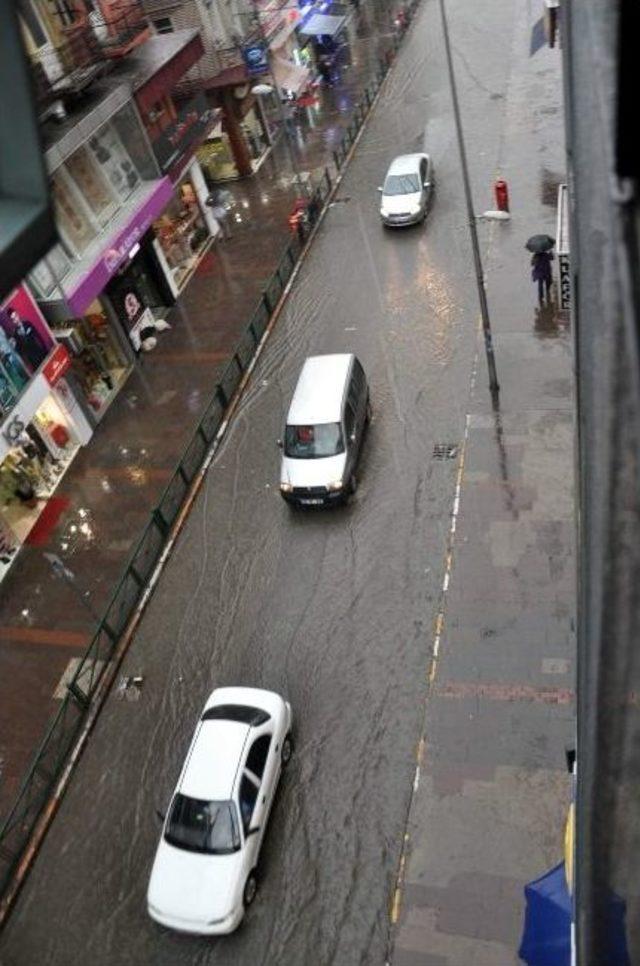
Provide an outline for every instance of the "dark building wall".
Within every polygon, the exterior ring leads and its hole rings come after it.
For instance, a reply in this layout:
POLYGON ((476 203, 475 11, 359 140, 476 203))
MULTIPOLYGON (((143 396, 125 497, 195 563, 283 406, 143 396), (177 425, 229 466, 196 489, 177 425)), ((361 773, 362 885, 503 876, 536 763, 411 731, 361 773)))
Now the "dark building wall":
MULTIPOLYGON (((578 741, 577 860, 578 963, 594 966, 617 963, 611 945, 614 935, 609 918, 613 891, 626 901, 627 933, 632 962, 640 962, 640 516, 640 405, 638 351, 639 312, 634 278, 638 268, 637 229, 639 212, 633 183, 620 179, 616 170, 618 82, 618 23, 624 0, 566 0, 563 10, 563 34, 571 199, 571 255, 574 280, 573 307, 577 374, 579 514, 578 741)), ((640 88, 640 79, 636 71, 636 93, 640 88)))

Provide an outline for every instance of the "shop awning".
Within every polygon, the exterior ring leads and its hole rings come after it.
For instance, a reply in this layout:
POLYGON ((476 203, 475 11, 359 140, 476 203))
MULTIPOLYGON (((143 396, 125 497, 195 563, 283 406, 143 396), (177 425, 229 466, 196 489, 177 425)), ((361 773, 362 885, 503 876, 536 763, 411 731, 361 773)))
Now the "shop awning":
POLYGON ((297 94, 305 89, 310 80, 310 73, 308 69, 298 65, 291 61, 276 55, 272 55, 271 63, 276 83, 278 87, 293 94, 297 94))
POLYGON ((322 14, 314 14, 299 28, 299 32, 306 35, 317 36, 323 35, 332 37, 338 34, 344 28, 346 21, 346 17, 342 16, 333 16, 322 14))

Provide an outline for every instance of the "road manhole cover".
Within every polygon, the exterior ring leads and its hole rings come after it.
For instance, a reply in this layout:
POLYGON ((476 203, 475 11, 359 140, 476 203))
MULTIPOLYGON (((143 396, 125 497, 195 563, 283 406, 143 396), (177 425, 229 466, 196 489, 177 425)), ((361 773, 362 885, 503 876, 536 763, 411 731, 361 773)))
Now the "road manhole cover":
POLYGON ((458 453, 459 447, 457 443, 436 443, 433 448, 433 459, 441 461, 455 459, 458 453))

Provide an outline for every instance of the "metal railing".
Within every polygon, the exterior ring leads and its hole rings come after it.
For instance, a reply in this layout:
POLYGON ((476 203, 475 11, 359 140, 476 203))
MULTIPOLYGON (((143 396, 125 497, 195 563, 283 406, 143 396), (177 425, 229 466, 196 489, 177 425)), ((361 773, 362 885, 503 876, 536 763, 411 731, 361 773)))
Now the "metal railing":
POLYGON ((408 9, 406 26, 393 37, 370 82, 363 91, 340 144, 333 155, 333 164, 328 165, 311 188, 305 216, 283 253, 251 316, 230 360, 213 389, 212 397, 196 428, 170 481, 155 508, 132 554, 92 640, 67 688, 67 693, 32 761, 11 809, 0 828, 0 893, 6 890, 21 856, 32 834, 38 818, 58 780, 119 641, 138 605, 193 483, 214 441, 232 400, 263 336, 276 307, 297 264, 307 239, 321 216, 340 172, 399 46, 401 37, 419 1, 415 0, 408 9))

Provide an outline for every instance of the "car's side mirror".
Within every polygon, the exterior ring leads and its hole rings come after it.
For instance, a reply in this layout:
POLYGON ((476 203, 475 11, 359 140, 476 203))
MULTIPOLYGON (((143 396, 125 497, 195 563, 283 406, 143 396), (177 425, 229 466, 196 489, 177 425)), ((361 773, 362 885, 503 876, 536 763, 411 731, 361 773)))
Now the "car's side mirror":
POLYGON ((424 188, 427 189, 431 186, 431 183, 429 181, 425 181, 424 184, 424 188))
POLYGON ((382 193, 383 191, 383 187, 381 186, 379 186, 377 190, 378 190, 378 192, 382 193))
POLYGON ((248 837, 260 831, 260 827, 254 827, 249 829, 247 833, 246 832, 247 836, 248 837))
POLYGON ((277 444, 278 448, 282 449, 283 447, 283 443, 282 439, 277 439, 277 444))
POLYGON ((156 809, 156 815, 158 819, 162 822, 164 822, 166 817, 166 814, 162 812, 158 809, 156 809))

